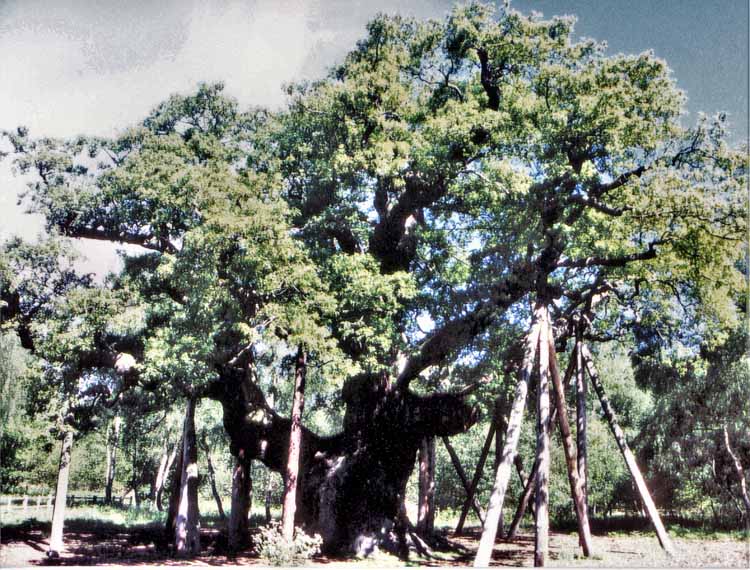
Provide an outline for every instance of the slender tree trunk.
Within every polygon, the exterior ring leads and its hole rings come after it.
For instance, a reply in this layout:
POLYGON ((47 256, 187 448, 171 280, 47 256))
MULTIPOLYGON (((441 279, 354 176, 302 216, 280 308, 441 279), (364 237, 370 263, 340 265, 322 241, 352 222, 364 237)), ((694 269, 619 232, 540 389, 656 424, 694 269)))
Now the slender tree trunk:
POLYGON ((116 460, 119 438, 121 419, 119 416, 115 416, 112 425, 112 431, 108 433, 107 450, 107 466, 105 490, 105 502, 111 505, 112 499, 113 486, 116 472, 116 460))
POLYGON ((549 543, 549 514, 548 510, 549 498, 550 448, 550 418, 549 371, 548 316, 546 306, 542 308, 542 316, 540 320, 539 358, 540 366, 537 395, 537 456, 539 464, 536 480, 535 546, 534 561, 534 566, 541 567, 546 565, 549 543))
POLYGON ((183 451, 185 435, 183 427, 183 433, 176 447, 176 456, 171 483, 167 517, 165 527, 165 535, 167 543, 173 543, 180 500, 181 481, 183 460, 183 451))
POLYGON ((428 536, 432 534, 434 530, 435 504, 435 442, 434 437, 423 438, 420 448, 419 455, 419 502, 417 528, 417 532, 424 536, 428 536))
POLYGON ((745 508, 745 515, 746 527, 750 530, 750 497, 748 494, 747 483, 743 467, 739 459, 732 449, 728 431, 726 424, 723 424, 723 439, 726 451, 730 455, 740 488, 740 492, 745 508))
POLYGON ((302 430, 301 420, 304 407, 304 397, 306 377, 306 354, 301 344, 297 353, 295 371, 295 386, 293 399, 289 445, 289 449, 285 481, 285 488, 282 513, 282 530, 284 538, 289 542, 293 541, 297 491, 300 462, 302 430))
POLYGON ((179 501, 176 519, 174 541, 175 551, 178 556, 193 556, 200 553, 200 532, 198 501, 198 478, 197 449, 194 418, 196 402, 192 396, 187 403, 183 435, 182 458, 179 501))
POLYGON ((245 450, 240 448, 232 474, 232 489, 230 519, 228 525, 229 545, 232 550, 238 550, 247 545, 249 536, 248 518, 251 506, 252 496, 252 481, 250 468, 251 462, 245 458, 245 450))
POLYGON ((152 482, 150 492, 151 510, 157 510, 156 499, 157 491, 163 484, 165 473, 170 456, 168 442, 165 442, 164 447, 154 479, 152 482))
POLYGON ((576 343, 573 356, 576 363, 576 425, 577 469, 583 492, 584 504, 588 513, 588 474, 587 451, 587 395, 588 389, 586 376, 584 372, 583 360, 580 348, 581 342, 581 332, 579 327, 576 332, 576 343))
POLYGON ((223 507, 220 494, 219 494, 216 486, 215 471, 211 459, 209 446, 204 434, 202 442, 203 447, 206 458, 209 481, 213 497, 216 503, 220 518, 225 521, 226 517, 223 507))
POLYGON ((457 534, 463 533, 463 528, 470 506, 475 500, 476 491, 482 476, 485 463, 489 453, 496 429, 494 422, 490 426, 475 471, 471 484, 462 508, 455 532, 457 534))
MULTIPOLYGON (((550 326, 548 330, 549 366, 554 388, 558 421, 562 438, 571 492, 575 507, 578 525, 579 540, 584 556, 591 557, 591 536, 587 510, 582 485, 578 473, 576 449, 571 433, 567 415, 563 380, 560 375, 556 356, 553 332, 550 326)), ((569 367, 575 366, 572 358, 569 367)))
POLYGON ((488 567, 491 558, 502 508, 520 435, 529 381, 534 363, 535 355, 539 341, 540 326, 538 309, 535 313, 535 321, 527 337, 524 359, 519 380, 517 384, 515 396, 511 409, 501 462, 496 472, 495 480, 485 520, 482 536, 474 562, 474 567, 488 567))
POLYGON ((161 472, 161 477, 157 477, 155 492, 155 504, 158 511, 163 511, 163 503, 162 505, 164 487, 168 476, 176 458, 179 447, 179 445, 175 445, 169 454, 164 468, 161 472))
POLYGON ((640 495, 642 501, 655 528, 659 543, 669 556, 674 556, 674 548, 659 515, 634 456, 628 445, 624 434, 618 423, 617 418, 601 383, 590 353, 585 345, 581 344, 581 353, 591 381, 600 401, 603 410, 615 438, 640 495))
POLYGON ((64 432, 62 442, 55 499, 49 545, 49 550, 48 555, 52 557, 59 557, 59 553, 63 548, 63 530, 65 518, 67 495, 73 439, 73 432, 68 426, 64 426, 64 432))
POLYGON ((273 481, 273 472, 270 470, 268 470, 268 477, 266 485, 265 494, 265 516, 267 524, 271 522, 272 517, 271 508, 273 488, 274 488, 273 481))
MULTIPOLYGON (((453 465, 458 475, 464 489, 468 496, 471 487, 466 474, 461 464, 457 454, 447 436, 443 436, 442 439, 451 459, 453 465)), ((483 525, 484 523, 484 517, 475 496, 473 498, 471 505, 477 517, 483 525)))

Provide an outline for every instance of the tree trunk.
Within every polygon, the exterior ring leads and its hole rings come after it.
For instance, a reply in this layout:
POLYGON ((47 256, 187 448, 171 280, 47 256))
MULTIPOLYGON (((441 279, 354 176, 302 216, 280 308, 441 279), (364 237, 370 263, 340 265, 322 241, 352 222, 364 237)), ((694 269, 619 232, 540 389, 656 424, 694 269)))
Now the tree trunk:
MULTIPOLYGON (((447 436, 443 436, 442 439, 451 459, 453 465, 461 481, 463 487, 468 497, 471 487, 466 474, 461 464, 457 454, 447 436)), ((479 521, 484 525, 484 517, 475 495, 472 499, 471 505, 479 521)))
MULTIPOLYGON (((301 425, 299 473, 295 519, 310 532, 319 533, 323 539, 323 549, 326 554, 350 554, 365 556, 381 549, 396 553, 425 547, 400 516, 401 506, 422 438, 448 436, 467 431, 477 421, 478 409, 465 403, 466 392, 442 393, 420 396, 391 384, 387 375, 364 373, 348 378, 341 393, 346 407, 342 432, 322 438, 301 425)), ((291 420, 280 416, 271 408, 247 368, 225 367, 220 372, 220 380, 209 387, 208 395, 220 401, 224 410, 224 425, 231 439, 231 451, 234 456, 243 448, 247 458, 259 460, 273 471, 285 473, 288 466, 291 420)))
POLYGON ((298 478, 300 471, 300 459, 302 443, 302 429, 301 420, 304 409, 304 397, 306 378, 306 354, 301 344, 296 355, 294 394, 293 398, 287 467, 285 479, 285 487, 282 512, 282 532, 285 539, 290 543, 293 539, 294 533, 298 478))
POLYGON ((151 510, 157 510, 156 498, 157 496, 157 490, 162 486, 170 455, 168 443, 166 441, 164 447, 155 476, 151 484, 151 487, 149 495, 151 502, 151 510))
POLYGON ((232 488, 230 517, 228 525, 229 548, 236 551, 247 545, 249 537, 249 526, 248 519, 251 507, 252 491, 251 462, 245 458, 244 450, 239 451, 232 474, 232 488))
POLYGON ((534 566, 541 567, 546 565, 549 545, 549 484, 550 462, 550 417, 549 374, 548 313, 545 305, 542 309, 540 324, 539 357, 540 363, 537 396, 537 442, 536 451, 539 464, 536 480, 535 544, 534 561, 534 566))
POLYGON ((529 380, 534 363, 536 351, 539 342, 540 330, 539 313, 538 308, 535 312, 535 321, 527 337, 523 364, 514 399, 511 409, 501 462, 496 472, 495 480, 485 520, 483 532, 474 562, 474 567, 487 567, 490 561, 506 491, 509 483, 513 461, 516 453, 523 417, 529 380))
MULTIPOLYGON (((490 426, 475 471, 471 484, 462 508, 455 532, 457 534, 463 533, 463 528, 470 506, 475 500, 476 491, 482 476, 485 463, 489 453, 496 429, 494 422, 490 426)), ((482 524, 484 525, 486 521, 486 517, 482 524)))
POLYGON ((49 544, 48 556, 57 558, 64 545, 63 540, 63 530, 65 518, 67 495, 73 439, 73 432, 68 426, 64 426, 64 432, 62 442, 55 499, 49 544))
POLYGON ((728 431, 726 424, 723 424, 723 439, 725 448, 731 459, 738 481, 740 489, 740 493, 745 507, 745 515, 746 527, 750 530, 750 498, 747 487, 747 483, 743 467, 739 459, 732 449, 728 431))
POLYGON ((200 529, 198 503, 198 478, 197 449, 194 418, 196 402, 192 396, 187 402, 183 434, 182 458, 179 501, 175 526, 174 545, 176 554, 183 557, 194 556, 200 554, 200 529))
POLYGON ((274 487, 273 482, 273 472, 269 470, 268 475, 265 492, 265 518, 267 524, 271 522, 272 518, 271 507, 272 499, 272 495, 274 487))
POLYGON ((115 478, 116 468, 116 460, 119 438, 121 419, 119 416, 115 416, 112 426, 112 432, 108 430, 107 447, 107 460, 105 490, 105 502, 110 505, 112 501, 113 486, 115 478))
POLYGON ((157 478, 155 489, 155 504, 158 511, 163 511, 163 503, 162 505, 164 487, 168 476, 178 453, 179 445, 175 445, 167 457, 166 463, 161 471, 161 476, 157 478))
POLYGON ((628 445, 624 434, 618 423, 617 418, 601 383, 590 353, 585 345, 581 343, 581 352, 586 368, 612 432, 638 490, 641 499, 655 528, 659 543, 669 556, 674 556, 674 548, 659 515, 634 456, 628 445))
POLYGON ((588 389, 586 376, 584 372, 583 360, 580 347, 582 342, 580 327, 576 332, 576 343, 573 356, 576 363, 576 421, 577 427, 576 436, 577 458, 577 469, 583 492, 584 504, 588 512, 588 474, 587 451, 587 395, 588 389))
POLYGON ((174 471, 172 476, 167 516, 165 526, 165 539, 167 544, 173 544, 180 500, 181 481, 183 460, 183 451, 185 436, 183 427, 183 432, 176 447, 176 458, 174 464, 174 471))
POLYGON ((215 473, 211 459, 209 446, 204 434, 202 442, 207 464, 209 481, 213 497, 216 503, 219 514, 221 520, 225 520, 226 516, 223 507, 220 494, 219 494, 216 486, 215 473))
MULTIPOLYGON (((578 526, 579 540, 584 556, 591 557, 591 536, 587 510, 581 481, 578 475, 578 466, 575 446, 571 433, 567 415, 563 380, 560 376, 555 350, 554 338, 552 329, 550 326, 548 330, 549 366, 555 393, 556 407, 558 414, 558 423, 560 428, 567 468, 570 488, 576 511, 578 526)), ((571 359, 570 367, 574 366, 574 360, 571 359)))
POLYGON ((435 442, 434 438, 429 437, 423 439, 420 447, 419 456, 419 476, 418 481, 419 485, 418 513, 417 532, 423 536, 430 536, 434 531, 435 505, 435 442))

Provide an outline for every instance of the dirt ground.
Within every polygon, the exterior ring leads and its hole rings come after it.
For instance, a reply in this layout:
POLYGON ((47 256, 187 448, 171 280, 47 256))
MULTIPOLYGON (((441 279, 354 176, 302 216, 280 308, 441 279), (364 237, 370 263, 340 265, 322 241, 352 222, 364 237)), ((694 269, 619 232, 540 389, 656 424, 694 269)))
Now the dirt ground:
MULTIPOLYGON (((143 528, 128 530, 112 525, 98 525, 94 528, 86 528, 80 525, 66 529, 67 547, 58 560, 46 557, 48 524, 36 523, 3 529, 0 538, 0 567, 21 567, 54 565, 77 566, 133 566, 166 565, 232 566, 265 565, 249 552, 232 555, 224 554, 221 536, 215 529, 202 529, 203 554, 190 562, 172 558, 157 549, 154 539, 159 534, 157 528, 143 528)), ((580 560, 576 534, 553 533, 550 538, 550 566, 565 567, 727 567, 750 568, 750 542, 726 539, 716 540, 674 539, 678 556, 669 560, 661 550, 655 537, 638 533, 631 535, 613 535, 601 534, 593 536, 594 558, 580 560)), ((443 547, 434 551, 432 558, 404 561, 384 554, 365 561, 338 560, 322 557, 314 559, 309 565, 390 567, 411 565, 434 566, 470 566, 479 540, 479 529, 469 529, 468 534, 458 537, 448 534, 443 547)), ((512 542, 498 540, 493 556, 492 566, 531 566, 533 562, 533 535, 522 534, 512 542)))

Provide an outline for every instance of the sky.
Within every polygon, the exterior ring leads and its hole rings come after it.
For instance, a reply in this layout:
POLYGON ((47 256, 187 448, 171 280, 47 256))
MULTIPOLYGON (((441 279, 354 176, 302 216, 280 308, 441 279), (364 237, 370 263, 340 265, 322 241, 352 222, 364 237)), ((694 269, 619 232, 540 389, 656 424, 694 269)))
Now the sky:
MULTIPOLYGON (((0 0, 0 130, 26 124, 34 136, 112 135, 143 118, 156 105, 174 92, 189 93, 199 81, 221 80, 242 106, 259 105, 279 108, 285 102, 281 86, 296 79, 320 77, 363 37, 366 22, 378 12, 395 13, 422 18, 444 16, 454 3, 447 0, 162 0, 0 0)), ((734 142, 748 140, 748 0, 514 0, 511 7, 526 13, 535 10, 550 16, 569 13, 578 16, 576 35, 608 41, 609 53, 639 53, 650 49, 667 61, 688 97, 687 124, 693 123, 698 112, 728 112, 734 142)), ((15 202, 26 181, 13 175, 8 159, 0 164, 0 240, 14 233, 32 240, 42 228, 40 218, 26 214, 15 202)), ((83 268, 101 274, 118 266, 111 245, 89 241, 79 247, 89 259, 83 268)))

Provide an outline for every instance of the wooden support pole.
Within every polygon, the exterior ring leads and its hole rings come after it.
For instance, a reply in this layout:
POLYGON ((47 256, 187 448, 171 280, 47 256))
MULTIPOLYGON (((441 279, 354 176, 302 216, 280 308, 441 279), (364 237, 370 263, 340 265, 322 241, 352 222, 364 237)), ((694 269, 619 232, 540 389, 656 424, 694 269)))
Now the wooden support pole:
POLYGON ((659 543, 669 556, 673 556, 675 552, 673 546, 650 494, 634 456, 627 443, 624 433, 619 425, 617 418, 600 380, 591 355, 585 344, 581 344, 580 347, 586 370, 600 401, 603 410, 616 441, 638 490, 642 501, 655 528, 659 543))
POLYGON ((539 350, 539 373, 537 395, 537 442, 536 451, 539 464, 536 479, 535 545, 534 556, 534 567, 542 567, 546 565, 549 546, 549 478, 550 468, 550 417, 549 373, 548 316, 546 306, 541 308, 539 350))
POLYGON ((474 562, 474 567, 487 567, 490 561, 506 491, 510 479, 512 466, 519 441, 529 382, 539 341, 540 328, 539 317, 539 306, 537 306, 533 323, 526 340, 524 359, 512 406, 503 448, 502 458, 497 470, 487 513, 483 532, 474 562))
POLYGON ((485 441, 467 496, 463 506, 455 532, 457 534, 463 533, 463 528, 471 503, 474 501, 477 488, 483 472, 484 467, 493 439, 496 428, 494 422, 490 426, 485 441))
MULTIPOLYGON (((442 436, 442 440, 454 467, 468 496, 470 489, 470 483, 462 466, 455 450, 449 440, 448 436, 442 436)), ((484 517, 475 496, 474 495, 471 506, 480 522, 484 525, 484 517)))
MULTIPOLYGON (((516 535, 519 527, 528 507, 535 488, 535 481, 539 466, 539 462, 535 459, 531 472, 524 483, 523 490, 520 497, 515 514, 506 538, 511 541, 516 535)), ((566 371, 563 385, 566 386, 569 382, 572 376, 574 370, 573 361, 571 361, 566 371)), ((557 408, 553 406, 550 416, 550 425, 555 425, 557 418, 557 408)))
POLYGON ((585 557, 590 557, 592 552, 592 542, 587 510, 586 508, 582 486, 578 473, 578 468, 576 450, 568 421, 563 381, 560 375, 555 350, 553 330, 550 325, 548 332, 549 360, 549 367, 555 394, 556 408, 558 415, 558 422, 562 439, 571 494, 574 502, 578 526, 579 542, 585 557))

